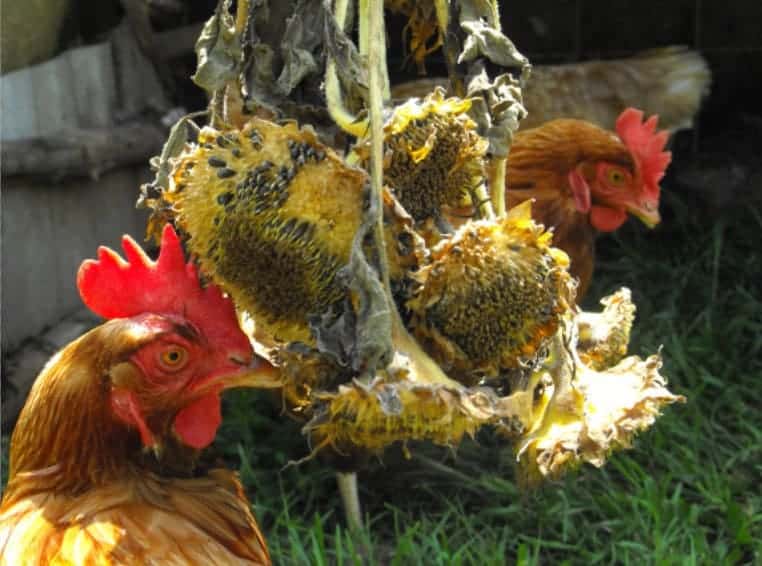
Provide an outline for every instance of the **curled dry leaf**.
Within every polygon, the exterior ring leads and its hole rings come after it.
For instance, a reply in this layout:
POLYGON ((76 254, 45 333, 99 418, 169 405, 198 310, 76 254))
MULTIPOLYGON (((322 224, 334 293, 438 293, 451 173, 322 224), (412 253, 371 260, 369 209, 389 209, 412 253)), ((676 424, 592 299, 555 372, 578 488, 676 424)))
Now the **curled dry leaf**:
POLYGON ((594 370, 602 370, 614 366, 626 355, 636 308, 631 299, 631 291, 627 288, 622 288, 615 293, 601 299, 600 303, 605 307, 601 313, 589 312, 580 312, 576 320, 579 338, 577 348, 581 361, 594 370))
POLYGON ((239 73, 242 54, 240 39, 236 33, 234 17, 227 10, 227 3, 221 2, 214 13, 205 24, 196 42, 195 47, 198 62, 195 74, 191 77, 195 84, 204 89, 210 96, 230 82, 236 80, 239 73))

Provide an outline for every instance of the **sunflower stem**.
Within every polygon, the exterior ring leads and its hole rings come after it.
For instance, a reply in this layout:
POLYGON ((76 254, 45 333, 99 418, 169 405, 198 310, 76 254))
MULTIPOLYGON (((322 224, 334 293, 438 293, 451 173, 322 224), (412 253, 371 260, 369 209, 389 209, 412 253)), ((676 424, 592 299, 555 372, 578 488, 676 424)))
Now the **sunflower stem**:
POLYGON ((370 135, 371 147, 370 152, 371 200, 377 203, 377 217, 374 230, 374 236, 379 259, 379 277, 384 287, 389 308, 395 310, 391 294, 388 265, 385 243, 383 223, 383 109, 385 58, 384 23, 383 0, 365 0, 359 3, 367 8, 367 14, 361 14, 360 18, 367 15, 368 23, 368 53, 369 91, 367 104, 370 120, 370 135))
POLYGON ((474 189, 471 197, 473 202, 475 203, 479 219, 493 220, 495 217, 495 212, 493 208, 491 196, 488 191, 486 185, 482 182, 474 189))
POLYGON ((245 33, 249 17, 249 12, 250 0, 238 0, 237 5, 235 27, 235 33, 239 38, 245 33))
POLYGON ((450 86, 451 93, 461 98, 465 98, 466 94, 466 90, 462 74, 458 69, 457 59, 461 49, 457 31, 458 22, 450 19, 450 11, 456 7, 447 0, 435 0, 435 7, 438 25, 443 36, 443 44, 442 49, 445 59, 450 86))
POLYGON ((490 176, 489 183, 492 203, 496 216, 500 217, 506 214, 505 186, 505 182, 507 159, 506 157, 496 157, 493 161, 490 171, 490 176))
MULTIPOLYGON (((493 166, 491 170, 490 186, 492 195, 492 201, 495 212, 498 217, 506 215, 505 185, 507 162, 507 157, 500 157, 493 160, 493 166)), ((489 16, 490 24, 497 31, 502 31, 500 11, 500 7, 497 0, 493 0, 488 4, 491 9, 489 16)))
POLYGON ((487 16, 489 24, 497 31, 501 31, 501 21, 499 11, 499 4, 497 0, 488 0, 487 5, 488 10, 487 16))
MULTIPOLYGON (((368 57, 371 43, 371 18, 369 17, 369 2, 372 0, 359 0, 358 35, 359 51, 362 56, 368 57)), ((382 27, 380 33, 375 40, 381 43, 378 44, 379 51, 384 54, 378 63, 380 67, 382 83, 383 101, 386 102, 391 99, 388 71, 386 57, 386 40, 385 31, 383 27, 383 13, 381 23, 382 27)))
POLYGON ((357 474, 353 472, 348 473, 336 472, 336 478, 338 487, 348 525, 352 528, 362 528, 363 524, 358 487, 357 474))

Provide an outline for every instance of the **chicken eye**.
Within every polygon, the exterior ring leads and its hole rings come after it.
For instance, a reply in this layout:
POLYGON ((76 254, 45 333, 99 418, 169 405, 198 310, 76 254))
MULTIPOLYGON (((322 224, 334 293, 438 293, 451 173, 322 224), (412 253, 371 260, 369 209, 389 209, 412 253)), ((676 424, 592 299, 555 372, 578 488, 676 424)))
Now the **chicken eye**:
POLYGON ((625 180, 625 176, 623 172, 617 169, 610 169, 608 172, 608 179, 610 183, 616 186, 619 186, 623 184, 625 180))
POLYGON ((160 352, 159 359, 159 363, 162 368, 168 371, 177 371, 186 365, 188 358, 188 353, 185 348, 178 346, 172 346, 160 352))

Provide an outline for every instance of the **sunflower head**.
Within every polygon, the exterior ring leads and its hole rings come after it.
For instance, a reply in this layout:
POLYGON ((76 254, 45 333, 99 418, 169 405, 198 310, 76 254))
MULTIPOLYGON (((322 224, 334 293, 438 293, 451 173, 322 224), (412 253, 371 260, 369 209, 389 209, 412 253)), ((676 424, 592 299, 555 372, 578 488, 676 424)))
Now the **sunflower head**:
MULTIPOLYGON (((665 405, 686 400, 681 396, 672 394, 666 387, 666 382, 659 372, 661 357, 655 355, 643 360, 635 356, 626 358, 614 367, 598 372, 580 363, 571 366, 567 375, 560 376, 563 381, 547 389, 543 394, 547 397, 542 414, 531 431, 518 442, 520 479, 525 485, 533 486, 548 478, 556 478, 586 462, 601 468, 613 450, 631 447, 635 434, 651 426, 665 405)), ((549 381, 557 381, 557 376, 550 377, 551 373, 545 369, 540 372, 549 381)))
POLYGON ((476 221, 465 224, 450 238, 443 241, 432 250, 430 263, 421 269, 417 276, 421 287, 409 304, 413 314, 414 334, 448 373, 469 384, 485 376, 494 377, 503 370, 529 366, 542 357, 543 346, 556 331, 561 317, 569 309, 572 302, 572 287, 567 270, 568 259, 565 253, 551 246, 551 234, 531 220, 529 201, 511 210, 509 214, 495 221, 476 221))
POLYGON ((476 125, 466 114, 471 105, 470 101, 456 98, 445 99, 443 90, 439 88, 423 99, 412 99, 396 108, 391 118, 384 127, 385 158, 384 181, 408 213, 418 222, 442 216, 443 207, 457 207, 483 181, 484 157, 489 143, 475 132, 476 125))
POLYGON ((353 237, 361 221, 366 174, 361 170, 347 166, 331 149, 319 143, 313 132, 290 123, 281 126, 255 117, 241 129, 222 132, 208 127, 202 129, 195 144, 189 144, 176 160, 168 189, 163 194, 157 210, 165 216, 170 209, 175 223, 188 235, 190 249, 199 259, 203 270, 232 295, 237 305, 257 320, 257 325, 281 341, 310 340, 308 316, 322 312, 344 297, 343 287, 336 279, 338 270, 347 263, 353 237))
POLYGON ((395 354, 391 363, 370 380, 352 379, 333 389, 315 393, 311 410, 313 417, 305 427, 318 447, 331 446, 340 452, 358 446, 373 452, 380 452, 388 445, 398 441, 427 440, 441 445, 455 446, 466 436, 471 436, 482 426, 489 425, 497 427, 511 437, 525 433, 532 420, 532 394, 523 390, 503 398, 488 387, 467 387, 448 377, 401 326, 396 326, 393 332, 395 354))

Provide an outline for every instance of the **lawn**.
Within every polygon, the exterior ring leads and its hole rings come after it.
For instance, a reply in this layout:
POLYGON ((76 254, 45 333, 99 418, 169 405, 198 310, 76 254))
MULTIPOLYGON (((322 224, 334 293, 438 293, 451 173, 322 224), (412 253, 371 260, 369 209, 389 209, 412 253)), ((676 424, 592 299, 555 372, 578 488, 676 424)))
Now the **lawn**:
POLYGON ((697 203, 689 194, 670 190, 668 179, 663 200, 664 223, 653 233, 630 221, 618 234, 600 240, 597 277, 586 306, 622 285, 630 286, 639 311, 630 352, 646 355, 663 345, 664 369, 673 391, 688 396, 688 404, 670 406, 651 430, 639 437, 633 450, 616 454, 604 469, 588 467, 530 493, 520 493, 513 481, 512 452, 486 432, 455 451, 429 446, 410 446, 413 457, 407 461, 395 447, 359 475, 367 529, 351 533, 345 527, 332 471, 319 461, 287 466, 309 452, 298 424, 280 416, 277 404, 269 395, 250 391, 231 393, 226 401, 225 420, 213 450, 240 471, 277 564, 397 564, 401 565, 580 564, 750 564, 762 561, 762 386, 762 298, 759 291, 762 271, 759 236, 762 231, 762 210, 751 205, 717 212, 697 203))
POLYGON ((587 467, 533 493, 521 493, 513 483, 512 452, 486 433, 455 451, 428 446, 413 446, 411 461, 394 448, 359 475, 367 528, 358 534, 346 530, 332 472, 318 461, 287 467, 309 451, 298 426, 280 417, 271 397, 246 391, 228 399, 225 423, 215 446, 230 462, 237 463, 277 564, 660 564, 753 564, 762 560, 762 380, 762 257, 758 245, 762 224, 762 211, 757 207, 739 207, 718 212, 699 204, 690 194, 671 191, 667 180, 663 202, 664 223, 652 232, 631 221, 616 235, 601 239, 596 279, 585 306, 594 308, 597 298, 627 284, 639 309, 630 352, 645 355, 663 346, 664 369, 673 391, 688 396, 688 404, 670 406, 651 430, 639 437, 633 450, 616 454, 604 469, 587 467))

